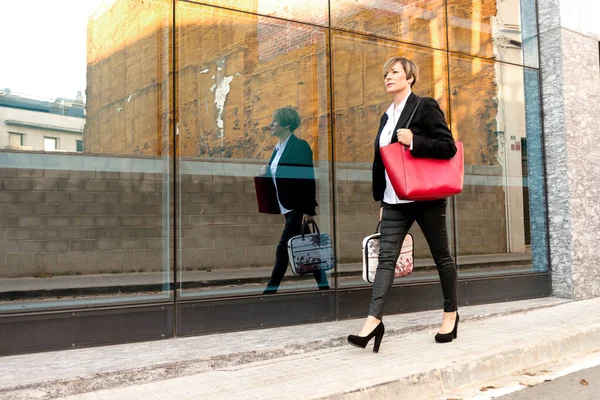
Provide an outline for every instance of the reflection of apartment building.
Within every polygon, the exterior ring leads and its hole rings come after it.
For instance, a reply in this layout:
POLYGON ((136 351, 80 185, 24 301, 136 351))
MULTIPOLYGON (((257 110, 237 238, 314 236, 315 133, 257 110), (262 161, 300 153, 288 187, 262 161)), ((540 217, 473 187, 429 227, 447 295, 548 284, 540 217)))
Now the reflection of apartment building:
POLYGON ((82 132, 85 121, 84 116, 84 105, 82 95, 78 94, 77 99, 70 99, 58 98, 53 101, 46 101, 13 94, 9 89, 4 89, 0 94, 0 149, 49 151, 83 152, 82 132))

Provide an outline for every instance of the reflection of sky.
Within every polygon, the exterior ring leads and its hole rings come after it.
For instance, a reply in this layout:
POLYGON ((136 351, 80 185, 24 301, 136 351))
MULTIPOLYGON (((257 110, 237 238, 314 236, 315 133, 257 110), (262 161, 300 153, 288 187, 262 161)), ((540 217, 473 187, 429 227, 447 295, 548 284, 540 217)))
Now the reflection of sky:
POLYGON ((86 40, 88 18, 104 3, 110 3, 115 0, 18 0, 14 1, 0 0, 0 38, 2 38, 0 70, 0 89, 8 88, 15 93, 31 95, 46 98, 54 98, 59 97, 74 98, 79 90, 85 95, 86 81, 86 40))

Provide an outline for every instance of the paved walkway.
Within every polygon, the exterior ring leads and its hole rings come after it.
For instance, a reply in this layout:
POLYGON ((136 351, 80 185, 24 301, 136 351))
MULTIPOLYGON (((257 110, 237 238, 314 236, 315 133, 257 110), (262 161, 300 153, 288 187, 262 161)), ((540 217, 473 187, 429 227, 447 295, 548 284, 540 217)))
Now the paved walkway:
POLYGON ((600 349, 600 299, 577 302, 549 298, 534 300, 467 307, 462 307, 458 339, 450 344, 436 344, 433 339, 440 320, 440 310, 385 317, 386 333, 379 354, 349 346, 345 340, 346 334, 359 331, 361 320, 343 321, 223 334, 6 357, 0 358, 0 399, 86 399, 318 399, 446 399, 443 394, 462 386, 561 358, 600 349))

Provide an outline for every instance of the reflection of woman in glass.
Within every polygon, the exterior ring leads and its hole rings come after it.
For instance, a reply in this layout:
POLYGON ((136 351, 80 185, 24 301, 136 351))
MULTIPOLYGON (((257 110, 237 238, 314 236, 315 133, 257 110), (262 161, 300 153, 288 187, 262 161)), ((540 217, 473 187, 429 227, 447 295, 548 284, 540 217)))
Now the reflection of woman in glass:
POLYGON ((382 116, 375 144, 375 155, 373 165, 373 193, 375 200, 383 202, 380 213, 381 227, 381 236, 379 262, 372 292, 369 314, 359 335, 349 335, 348 340, 351 344, 364 348, 371 338, 375 337, 374 352, 378 351, 384 332, 382 319, 384 302, 394 279, 395 264, 405 237, 414 222, 418 223, 428 243, 439 273, 444 300, 443 322, 435 338, 436 342, 448 342, 456 338, 458 321, 456 287, 456 267, 449 248, 446 220, 447 199, 414 202, 400 199, 394 191, 383 163, 379 149, 394 142, 399 142, 410 147, 411 154, 415 157, 423 157, 439 159, 450 159, 456 154, 456 148, 453 137, 447 125, 444 115, 437 102, 431 98, 423 98, 416 111, 409 129, 402 129, 420 98, 411 92, 418 78, 417 66, 410 60, 400 57, 394 57, 385 62, 383 70, 384 82, 387 92, 393 96, 394 101, 382 116))
MULTIPOLYGON (((300 125, 301 120, 297 111, 289 106, 275 110, 271 126, 271 135, 279 139, 267 166, 263 166, 263 172, 273 179, 279 210, 285 217, 285 225, 276 250, 276 258, 271 277, 263 294, 272 294, 276 293, 288 266, 289 258, 287 248, 288 240, 300 233, 302 224, 307 224, 313 221, 317 204, 316 199, 316 187, 313 166, 313 154, 308 142, 297 137, 293 133, 300 125)), ((325 271, 313 273, 319 289, 329 289, 325 271)))

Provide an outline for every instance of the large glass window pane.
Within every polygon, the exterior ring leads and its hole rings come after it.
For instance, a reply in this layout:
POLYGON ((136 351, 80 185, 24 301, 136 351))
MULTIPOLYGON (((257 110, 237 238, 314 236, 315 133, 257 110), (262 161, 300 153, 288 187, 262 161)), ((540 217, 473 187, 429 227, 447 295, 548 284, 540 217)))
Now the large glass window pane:
MULTIPOLYGON (((189 0, 192 2, 247 12, 267 16, 282 18, 290 20, 309 23, 324 26, 329 25, 328 5, 328 1, 318 0, 290 1, 260 0, 189 0)), ((269 38, 271 42, 277 42, 277 37, 273 36, 269 38)))
POLYGON ((13 61, 0 63, 0 194, 0 312, 43 307, 76 307, 169 298, 171 278, 170 259, 169 135, 169 92, 168 87, 170 33, 172 16, 172 2, 167 0, 144 2, 134 0, 100 1, 59 0, 55 1, 34 0, 25 2, 1 2, 0 13, 6 19, 0 26, 0 36, 12 39, 3 41, 3 52, 13 61), (9 131, 27 139, 18 145, 6 142, 9 131))
MULTIPOLYGON (((373 200, 372 191, 372 173, 373 147, 381 116, 393 101, 385 91, 382 68, 385 61, 391 56, 403 56, 413 60, 419 68, 420 78, 414 89, 416 95, 434 97, 440 104, 442 110, 446 111, 448 106, 447 93, 447 71, 445 52, 391 42, 381 39, 375 40, 349 34, 337 33, 333 37, 333 100, 335 109, 334 120, 337 232, 340 239, 338 245, 340 285, 344 286, 367 285, 361 278, 362 258, 361 246, 363 238, 375 232, 379 217, 380 203, 373 200)), ((410 230, 414 237, 415 247, 416 269, 414 274, 398 281, 404 282, 427 279, 437 279, 437 273, 427 244, 417 224, 410 230)), ((448 212, 448 229, 452 231, 452 212, 448 212)))
MULTIPOLYGON (((322 233, 332 233, 331 220, 329 170, 329 125, 327 115, 328 70, 326 60, 326 29, 185 2, 179 2, 177 7, 178 75, 178 135, 181 251, 180 262, 181 289, 184 296, 219 296, 246 293, 262 293, 273 272, 277 248, 286 219, 282 214, 259 214, 254 180, 274 154, 277 138, 272 136, 273 113, 280 107, 293 107, 300 116, 300 124, 294 134, 297 138, 295 147, 301 139, 312 151, 314 169, 293 158, 297 148, 290 145, 292 155, 286 155, 288 143, 281 156, 290 176, 281 196, 289 198, 289 194, 303 198, 304 194, 288 183, 298 176, 298 187, 305 187, 304 176, 314 173, 316 179, 317 223, 322 233), (269 40, 276 36, 280 42, 276 46, 269 40)), ((279 290, 317 290, 313 276, 292 276, 286 262, 281 267, 285 274, 279 290)), ((280 251, 286 254, 287 246, 283 243, 280 251)))
POLYGON ((540 271, 547 271, 545 213, 541 159, 541 131, 539 89, 536 71, 508 64, 477 59, 465 56, 452 56, 450 65, 451 77, 451 103, 453 132, 465 145, 465 187, 463 193, 456 197, 458 256, 461 276, 484 273, 489 274, 540 271))
POLYGON ((498 60, 534 67, 538 67, 537 40, 537 30, 535 0, 447 0, 448 20, 449 49, 498 60))
POLYGON ((399 1, 387 0, 380 1, 368 0, 331 0, 331 23, 332 27, 360 33, 371 34, 424 45, 436 48, 446 48, 446 42, 445 9, 443 0, 424 1, 404 0, 399 1))

